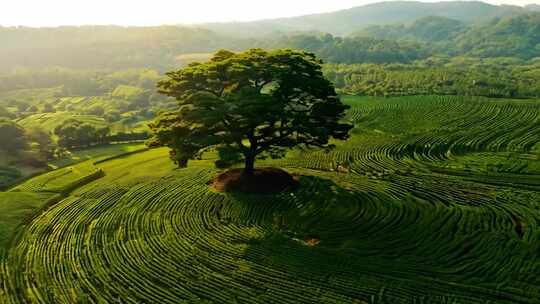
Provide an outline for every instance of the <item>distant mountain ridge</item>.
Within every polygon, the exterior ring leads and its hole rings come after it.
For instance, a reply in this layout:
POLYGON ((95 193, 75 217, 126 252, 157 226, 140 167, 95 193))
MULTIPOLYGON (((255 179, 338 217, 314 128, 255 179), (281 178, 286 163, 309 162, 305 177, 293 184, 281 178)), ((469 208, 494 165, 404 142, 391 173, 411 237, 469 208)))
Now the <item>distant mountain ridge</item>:
POLYGON ((427 16, 416 20, 410 24, 382 25, 370 26, 356 33, 355 36, 360 36, 373 37, 381 39, 390 39, 399 40, 410 39, 425 42, 437 42, 446 40, 448 41, 467 29, 467 25, 460 21, 444 17, 427 16))
POLYGON ((526 5, 524 8, 531 11, 536 11, 540 12, 540 5, 538 4, 528 4, 530 5, 526 5))
POLYGON ((336 35, 347 35, 358 31, 369 26, 408 23, 421 18, 431 16, 448 18, 467 23, 475 23, 485 21, 497 17, 502 17, 523 14, 535 9, 534 5, 527 8, 509 5, 493 5, 477 1, 454 1, 429 3, 412 1, 394 1, 375 3, 330 13, 316 14, 296 17, 273 19, 249 22, 225 23, 211 23, 197 25, 225 35, 240 37, 258 37, 278 33, 285 33, 293 31, 315 31, 326 32, 336 35))
MULTIPOLYGON (((174 26, 144 27, 94 26, 46 28, 0 27, 0 74, 22 68, 37 68, 56 67, 100 69, 155 68, 163 72, 174 66, 183 66, 191 61, 208 59, 208 54, 220 49, 241 50, 254 47, 269 48, 291 48, 308 50, 318 55, 328 63, 372 63, 376 64, 393 63, 408 63, 434 56, 468 56, 484 58, 510 57, 528 60, 540 57, 540 12, 512 6, 494 6, 479 2, 420 3, 416 2, 386 2, 366 7, 373 11, 373 7, 390 6, 394 7, 416 5, 432 7, 464 5, 470 10, 460 15, 461 20, 444 16, 425 16, 405 22, 360 27, 350 25, 353 19, 358 23, 365 20, 352 18, 364 12, 359 8, 338 12, 344 21, 330 24, 327 29, 325 23, 334 14, 322 14, 317 22, 313 21, 314 16, 300 17, 309 19, 305 25, 318 24, 318 30, 304 31, 298 28, 273 35, 261 35, 272 30, 279 32, 287 24, 269 25, 255 37, 247 39, 223 33, 225 28, 213 30, 198 27, 174 26), (349 26, 350 35, 329 34, 344 24, 349 26), (496 17, 486 19, 487 12, 496 17), (483 16, 474 19, 482 10, 483 16), (472 7, 480 8, 475 12, 472 7)), ((434 10, 425 10, 406 15, 406 10, 399 14, 399 19, 412 18, 417 15, 430 14, 434 10)), ((244 29, 256 34, 256 29, 249 24, 263 27, 264 22, 277 22, 269 20, 247 24, 244 29)), ((456 15, 458 9, 442 12, 447 15, 456 15)))

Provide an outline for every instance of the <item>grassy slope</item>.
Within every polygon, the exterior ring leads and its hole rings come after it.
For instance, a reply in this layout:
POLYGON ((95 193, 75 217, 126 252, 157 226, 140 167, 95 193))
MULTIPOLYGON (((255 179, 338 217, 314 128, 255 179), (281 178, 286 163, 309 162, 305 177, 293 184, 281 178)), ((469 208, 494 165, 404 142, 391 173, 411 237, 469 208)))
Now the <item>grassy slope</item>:
POLYGON ((55 88, 31 89, 24 89, 8 91, 4 91, 0 92, 0 105, 6 105, 8 101, 22 101, 26 102, 31 101, 36 101, 48 99, 52 99, 63 90, 61 87, 53 87, 55 88))
POLYGON ((43 204, 43 202, 51 198, 53 194, 49 193, 22 192, 10 193, 0 192, 0 257, 2 257, 5 251, 5 249, 11 239, 14 232, 24 219, 30 218, 43 204))
POLYGON ((86 149, 76 150, 72 151, 65 157, 51 162, 50 165, 54 167, 60 167, 79 162, 91 159, 95 161, 113 155, 117 155, 135 151, 146 148, 146 145, 143 143, 129 143, 125 144, 115 144, 107 145, 86 149))
POLYGON ((85 122, 97 127, 103 127, 108 126, 104 119, 96 116, 90 115, 80 115, 74 114, 67 112, 57 112, 55 113, 47 113, 35 114, 18 121, 19 124, 24 127, 29 129, 35 127, 41 128, 47 132, 53 132, 56 127, 63 124, 66 121, 70 119, 75 119, 80 121, 85 122))
MULTIPOLYGON (((537 156, 539 109, 536 103, 512 105, 513 101, 493 102, 486 100, 430 98, 377 99, 347 98, 353 107, 348 118, 358 124, 353 138, 329 154, 318 152, 303 153, 293 152, 286 159, 261 161, 259 165, 280 165, 302 176, 300 188, 290 193, 266 196, 222 194, 209 190, 205 183, 217 172, 208 160, 192 162, 188 169, 176 170, 168 159, 166 149, 158 149, 105 162, 95 166, 102 170, 106 176, 77 189, 67 198, 34 220, 11 249, 3 274, 7 275, 4 300, 8 302, 110 302, 117 298, 165 303, 190 302, 245 303, 333 303, 534 303, 540 296, 540 213, 538 207, 540 188, 519 178, 539 179, 538 159, 532 159, 526 166, 512 167, 513 159, 537 156), (432 170, 450 165, 466 176, 432 170), (490 164, 498 168, 487 176, 483 170, 490 164), (321 241, 314 246, 309 243, 313 238, 321 241)), ((43 189, 56 189, 64 177, 42 184, 43 178, 32 181, 43 189)))
POLYGON ((117 155, 138 151, 144 148, 144 144, 119 144, 78 151, 72 153, 71 157, 56 161, 54 165, 66 167, 37 176, 19 185, 8 192, 0 192, 0 256, 2 256, 5 249, 17 228, 28 219, 34 215, 42 208, 46 206, 49 201, 59 195, 63 195, 88 182, 101 177, 100 168, 93 164, 95 161, 117 155), (84 160, 90 160, 88 161, 80 162, 84 160))
MULTIPOLYGON (((145 143, 127 143, 123 144, 116 144, 104 145, 91 148, 71 151, 66 155, 61 158, 52 161, 48 163, 49 167, 54 169, 70 165, 91 159, 95 161, 112 156, 132 152, 146 148, 145 143)), ((15 157, 5 153, 0 152, 0 184, 4 184, 9 185, 21 178, 26 178, 30 176, 48 171, 45 167, 39 168, 21 165, 19 157, 15 157), (19 174, 15 175, 10 172, 19 172, 19 174)))

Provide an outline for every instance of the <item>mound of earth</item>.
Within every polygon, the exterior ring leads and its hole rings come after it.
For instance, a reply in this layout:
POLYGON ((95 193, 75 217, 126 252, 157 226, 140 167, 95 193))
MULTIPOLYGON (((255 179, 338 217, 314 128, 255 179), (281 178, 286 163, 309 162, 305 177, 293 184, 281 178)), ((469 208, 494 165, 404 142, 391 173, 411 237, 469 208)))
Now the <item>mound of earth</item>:
POLYGON ((256 193, 275 193, 284 191, 296 187, 298 183, 297 179, 287 172, 281 169, 275 168, 258 168, 251 174, 245 174, 243 169, 238 168, 229 170, 220 174, 213 180, 209 184, 216 190, 220 192, 233 192, 256 193))

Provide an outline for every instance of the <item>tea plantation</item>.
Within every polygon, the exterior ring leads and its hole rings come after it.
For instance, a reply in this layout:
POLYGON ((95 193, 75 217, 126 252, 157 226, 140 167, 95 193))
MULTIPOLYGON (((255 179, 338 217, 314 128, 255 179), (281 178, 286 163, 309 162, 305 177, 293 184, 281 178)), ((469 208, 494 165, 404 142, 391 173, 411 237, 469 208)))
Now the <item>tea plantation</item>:
POLYGON ((540 303, 540 103, 536 100, 496 100, 472 97, 427 97, 373 98, 344 97, 344 101, 352 106, 347 118, 356 125, 351 140, 339 143, 334 151, 293 151, 283 160, 258 160, 258 166, 278 166, 298 176, 301 185, 292 191, 269 195, 218 193, 206 185, 219 171, 213 167, 214 153, 208 153, 185 169, 176 169, 169 159, 167 148, 154 149, 101 161, 88 161, 34 178, 0 195, 0 225, 19 221, 20 226, 4 230, 5 248, 0 270, 0 303, 540 303), (43 211, 30 214, 4 211, 19 203, 43 211))

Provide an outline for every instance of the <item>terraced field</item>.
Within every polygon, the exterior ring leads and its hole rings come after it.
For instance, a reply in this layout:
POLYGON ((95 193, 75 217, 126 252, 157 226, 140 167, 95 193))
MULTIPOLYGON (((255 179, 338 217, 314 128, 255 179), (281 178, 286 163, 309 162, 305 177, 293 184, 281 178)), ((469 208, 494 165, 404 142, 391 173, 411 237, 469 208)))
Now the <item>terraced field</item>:
POLYGON ((54 113, 44 113, 31 115, 17 122, 24 127, 30 129, 34 127, 40 128, 48 132, 53 132, 56 127, 63 124, 66 120, 74 119, 100 128, 108 126, 106 122, 103 118, 92 115, 79 115, 66 112, 58 112, 54 113))
POLYGON ((396 99, 346 98, 353 107, 348 118, 356 123, 353 138, 330 153, 295 151, 282 160, 263 160, 259 165, 279 165, 300 176, 300 187, 290 192, 273 195, 223 194, 212 191, 206 184, 218 171, 212 167, 212 154, 192 163, 189 168, 175 170, 167 157, 167 149, 157 149, 93 164, 83 163, 51 179, 40 177, 20 186, 18 190, 31 193, 65 190, 71 173, 76 181, 95 172, 101 172, 99 178, 71 187, 69 196, 35 217, 17 236, 2 263, 0 297, 2 303, 424 303, 539 303, 540 293, 540 102, 446 97, 412 97, 396 99))

